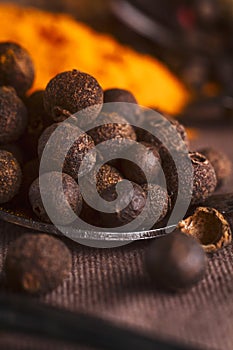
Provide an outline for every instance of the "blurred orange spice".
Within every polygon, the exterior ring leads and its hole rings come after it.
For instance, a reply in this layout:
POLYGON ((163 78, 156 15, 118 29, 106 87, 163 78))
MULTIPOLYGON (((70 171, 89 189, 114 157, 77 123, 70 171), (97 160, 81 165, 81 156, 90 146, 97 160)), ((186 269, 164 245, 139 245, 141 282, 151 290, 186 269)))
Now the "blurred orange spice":
POLYGON ((142 106, 153 106, 171 114, 175 114, 180 112, 189 99, 189 94, 184 86, 168 69, 165 65, 148 55, 140 54, 128 47, 120 44, 108 35, 98 33, 81 23, 64 14, 53 14, 32 8, 26 8, 5 4, 0 4, 0 21, 1 25, 0 36, 1 41, 13 40, 25 47, 30 53, 35 63, 37 75, 33 89, 43 89, 51 78, 59 72, 75 68, 95 76, 104 89, 114 87, 124 88, 132 91, 142 106))

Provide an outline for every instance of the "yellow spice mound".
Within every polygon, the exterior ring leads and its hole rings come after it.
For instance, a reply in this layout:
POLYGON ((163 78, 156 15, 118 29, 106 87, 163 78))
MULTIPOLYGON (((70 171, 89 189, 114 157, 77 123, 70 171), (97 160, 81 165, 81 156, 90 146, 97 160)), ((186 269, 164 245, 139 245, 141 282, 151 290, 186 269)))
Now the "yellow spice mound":
POLYGON ((164 65, 148 55, 142 55, 125 46, 119 44, 110 36, 97 33, 85 25, 77 22, 67 15, 49 13, 32 8, 23 8, 3 3, 0 7, 0 41, 10 40, 19 43, 29 51, 35 63, 36 71, 36 78, 33 89, 44 88, 50 79, 59 72, 75 68, 95 76, 104 89, 114 87, 129 89, 134 93, 140 104, 146 106, 157 107, 171 114, 179 112, 188 100, 188 93, 181 83, 164 65))

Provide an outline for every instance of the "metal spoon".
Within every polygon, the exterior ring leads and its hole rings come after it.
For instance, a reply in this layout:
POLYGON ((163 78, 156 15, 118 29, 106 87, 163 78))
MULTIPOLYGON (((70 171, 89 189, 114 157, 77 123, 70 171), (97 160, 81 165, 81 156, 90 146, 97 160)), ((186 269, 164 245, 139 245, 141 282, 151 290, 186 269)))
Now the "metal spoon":
MULTIPOLYGON (((148 239, 158 237, 166 234, 166 230, 171 230, 176 228, 176 224, 168 226, 163 225, 159 228, 154 229, 145 231, 125 232, 112 232, 76 230, 76 237, 80 239, 90 240, 105 241, 131 241, 144 239, 148 239)), ((0 207, 0 219, 13 224, 27 228, 37 231, 49 233, 60 236, 65 236, 67 232, 61 233, 54 225, 41 222, 32 218, 29 218, 20 213, 17 213, 0 207)), ((233 216, 233 192, 228 194, 216 195, 212 196, 205 202, 200 206, 207 206, 215 208, 221 212, 227 217, 231 220, 233 216)))

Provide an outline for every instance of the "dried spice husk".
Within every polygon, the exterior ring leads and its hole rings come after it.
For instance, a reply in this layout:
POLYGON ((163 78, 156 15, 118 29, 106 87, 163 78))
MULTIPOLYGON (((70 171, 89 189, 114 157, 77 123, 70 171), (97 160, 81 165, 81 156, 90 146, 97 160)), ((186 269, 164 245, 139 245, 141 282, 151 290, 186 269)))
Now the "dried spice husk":
POLYGON ((204 250, 209 253, 214 252, 230 244, 232 240, 232 233, 230 224, 224 216, 224 215, 217 210, 213 208, 207 207, 199 207, 195 210, 194 214, 183 220, 178 224, 178 227, 182 232, 192 236, 200 242, 204 250))

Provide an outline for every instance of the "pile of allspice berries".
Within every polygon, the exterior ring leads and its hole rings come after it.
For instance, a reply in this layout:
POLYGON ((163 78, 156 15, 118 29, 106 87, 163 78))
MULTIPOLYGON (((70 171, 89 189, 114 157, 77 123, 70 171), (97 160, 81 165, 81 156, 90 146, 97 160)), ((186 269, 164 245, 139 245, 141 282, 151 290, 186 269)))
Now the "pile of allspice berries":
MULTIPOLYGON (((84 221, 100 228, 124 226, 134 220, 142 212, 150 192, 148 217, 153 217, 160 210, 160 216, 153 228, 165 225, 176 201, 178 190, 178 183, 175 165, 166 147, 155 136, 141 128, 132 125, 141 118, 141 111, 133 94, 126 90, 115 88, 104 91, 93 76, 75 69, 60 73, 50 80, 44 91, 36 91, 31 94, 28 93, 33 83, 35 71, 32 60, 28 52, 17 44, 3 41, 0 45, 0 205, 30 207, 37 219, 47 223, 51 223, 42 201, 39 184, 39 165, 43 152, 50 137, 63 121, 75 114, 88 108, 92 112, 82 116, 81 127, 84 122, 89 126, 88 131, 82 132, 69 149, 63 165, 62 181, 65 198, 76 215, 81 217, 84 221), (129 203, 124 208, 113 213, 102 213, 92 208, 85 202, 79 187, 79 176, 84 176, 93 170, 97 192, 106 202, 114 201, 117 196, 116 186, 125 178, 132 183, 132 191, 122 193, 122 203, 129 203), (95 171, 95 165, 102 152, 91 152, 91 157, 86 167, 81 167, 82 162, 87 154, 97 146, 110 139, 136 141, 144 145, 144 152, 135 153, 126 142, 129 160, 118 158, 108 162, 95 171), (160 187, 156 182, 161 166, 165 175, 167 188, 160 187), (126 106, 114 111, 107 107, 112 102, 126 102, 126 106), (147 178, 142 170, 137 164, 142 164, 147 171, 147 178), (92 128, 93 120, 99 120, 99 126, 92 128)), ((223 154, 210 148, 188 153, 193 169, 193 190, 191 204, 198 207, 193 215, 180 222, 177 229, 172 233, 153 241, 145 255, 145 266, 157 288, 169 290, 183 290, 197 282, 204 276, 207 261, 206 254, 231 243, 231 228, 224 216, 214 208, 200 207, 231 174, 231 161, 223 154)), ((45 293, 57 287, 69 273, 71 269, 71 253, 62 241, 50 235, 41 233, 27 233, 19 238, 10 245, 6 259, 5 268, 7 280, 14 288, 33 294, 45 293)), ((184 127, 177 120, 164 116, 181 138, 188 148, 188 138, 184 127)), ((59 173, 52 171, 42 175, 51 187, 59 181, 59 173)), ((156 122, 148 109, 142 117, 147 120, 148 127, 156 128, 156 122)), ((58 133, 58 141, 65 142, 75 131, 71 123, 69 133, 58 133)), ((65 215, 61 204, 54 195, 52 202, 60 217, 65 215)), ((55 153, 49 161, 56 167, 57 157, 55 153)))

